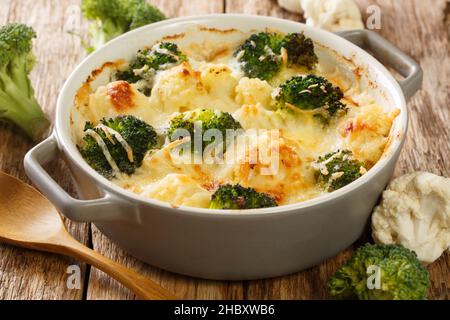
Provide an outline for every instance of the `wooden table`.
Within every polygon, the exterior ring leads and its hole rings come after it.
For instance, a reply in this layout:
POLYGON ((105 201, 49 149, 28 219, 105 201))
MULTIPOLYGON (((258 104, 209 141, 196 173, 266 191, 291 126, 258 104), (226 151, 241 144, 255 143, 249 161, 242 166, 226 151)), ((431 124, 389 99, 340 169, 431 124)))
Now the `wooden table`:
MULTIPOLYGON (((404 51, 420 61, 425 73, 423 89, 408 103, 411 114, 409 134, 395 173, 396 176, 415 170, 425 170, 450 177, 450 100, 449 96, 450 60, 450 1, 441 0, 357 0, 364 14, 369 5, 377 4, 381 9, 381 34, 404 51)), ((193 299, 323 299, 328 297, 324 285, 326 281, 342 263, 348 259, 356 247, 371 239, 369 231, 353 246, 331 259, 315 267, 292 275, 268 280, 231 282, 208 281, 190 278, 163 271, 138 261, 119 248, 104 236, 92 225, 71 222, 65 219, 68 229, 77 239, 105 255, 147 275, 182 298, 193 299)), ((0 299, 134 299, 135 295, 98 270, 64 257, 0 245, 0 299), (82 283, 80 289, 67 289, 67 267, 77 263, 81 268, 82 283)), ((85 55, 78 39, 66 33, 64 29, 80 20, 78 0, 0 0, 0 26, 9 21, 20 21, 32 25, 38 34, 35 51, 39 62, 31 74, 38 99, 49 115, 53 118, 56 99, 61 86, 72 70, 85 55)), ((152 0, 158 7, 171 17, 201 14, 230 12, 277 16, 302 22, 303 17, 283 11, 274 0, 152 0)), ((12 124, 0 123, 0 169, 27 181, 22 162, 23 157, 32 145, 12 124)), ((429 299, 450 299, 450 253, 446 254, 429 267, 432 284, 429 294, 429 299)), ((75 193, 67 168, 61 160, 57 160, 48 167, 52 176, 70 192, 75 193)), ((85 31, 86 23, 81 20, 81 32, 85 31)))

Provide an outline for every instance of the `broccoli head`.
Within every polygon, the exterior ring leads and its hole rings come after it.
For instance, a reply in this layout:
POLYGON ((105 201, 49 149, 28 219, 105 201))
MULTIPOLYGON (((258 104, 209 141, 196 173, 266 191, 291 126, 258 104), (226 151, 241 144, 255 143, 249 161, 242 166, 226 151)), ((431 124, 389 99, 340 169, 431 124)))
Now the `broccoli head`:
POLYGON ((150 93, 156 71, 163 70, 178 64, 186 60, 187 58, 179 49, 175 43, 165 42, 160 42, 149 49, 139 50, 135 59, 130 64, 127 70, 123 71, 119 71, 116 75, 116 79, 126 81, 130 83, 135 83, 139 81, 143 85, 138 87, 144 94, 149 95, 150 93))
POLYGON ((86 49, 91 52, 97 49, 110 40, 126 32, 139 27, 165 19, 164 14, 154 7, 149 4, 144 0, 82 0, 82 11, 84 16, 91 21, 89 28, 90 44, 86 49))
POLYGON ((314 44, 312 40, 308 38, 302 33, 290 33, 284 37, 281 46, 286 49, 288 57, 288 65, 294 65, 306 67, 308 69, 312 69, 318 63, 318 58, 314 51, 314 44))
POLYGON ((100 121, 100 125, 94 127, 90 122, 86 123, 85 130, 85 135, 83 139, 83 143, 78 149, 89 165, 101 174, 109 179, 115 176, 114 164, 119 171, 128 174, 134 173, 135 169, 141 166, 145 153, 156 145, 156 132, 152 127, 143 121, 133 116, 127 116, 120 116, 109 119, 105 118, 100 121), (108 152, 112 158, 108 159, 107 152, 108 152))
POLYGON ((238 184, 234 185, 227 184, 219 186, 212 196, 210 206, 211 209, 232 209, 236 210, 264 208, 277 206, 275 199, 266 193, 261 193, 256 191, 252 188, 246 188, 238 184))
POLYGON ((290 79, 281 85, 279 94, 277 95, 277 99, 291 104, 301 109, 308 110, 317 109, 323 107, 330 110, 329 112, 333 113, 337 112, 337 108, 343 108, 338 104, 343 104, 339 101, 343 98, 343 94, 339 87, 334 86, 324 78, 316 75, 309 75, 307 76, 295 76, 290 79))
POLYGON ((32 28, 20 23, 11 23, 0 28, 0 117, 11 121, 18 125, 28 136, 34 140, 39 139, 44 131, 48 128, 49 122, 38 103, 34 95, 34 91, 29 78, 29 74, 34 65, 35 57, 32 51, 32 40, 36 35, 32 28))
POLYGON ((352 152, 348 150, 340 150, 320 156, 314 164, 314 166, 318 171, 318 180, 319 184, 325 187, 328 192, 331 192, 340 188, 341 188, 359 178, 365 171, 363 163, 355 159, 354 158, 352 152))
POLYGON ((319 60, 314 51, 314 44, 312 40, 304 36, 304 33, 291 33, 283 37, 277 33, 261 32, 252 35, 235 51, 234 55, 240 63, 243 71, 245 75, 251 78, 259 78, 263 80, 270 80, 280 70, 282 65, 281 48, 286 50, 288 58, 288 66, 296 65, 305 67, 311 70, 319 60))
MULTIPOLYGON (((183 129, 190 133, 191 141, 194 141, 194 134, 201 134, 202 138, 206 131, 213 129, 219 130, 222 136, 222 141, 225 149, 226 136, 227 130, 238 130, 242 128, 239 122, 234 119, 230 113, 218 111, 210 109, 202 109, 177 115, 171 120, 169 125, 168 134, 169 140, 173 141, 179 138, 177 130, 183 129), (200 132, 196 131, 200 129, 200 132)), ((203 141, 203 150, 210 144, 215 142, 212 138, 211 141, 203 141)), ((198 151, 194 149, 194 144, 192 144, 193 151, 198 151)))
POLYGON ((282 39, 284 39, 280 35, 275 33, 261 32, 262 33, 253 34, 235 51, 234 55, 238 60, 245 75, 250 78, 259 78, 263 80, 269 80, 280 70, 282 61, 280 55, 282 39))
POLYGON ((306 76, 295 76, 280 86, 279 92, 275 99, 282 103, 287 103, 303 110, 316 110, 320 112, 314 114, 326 122, 332 116, 340 112, 345 112, 346 108, 344 104, 340 101, 343 97, 343 94, 340 88, 332 85, 329 81, 322 77, 314 75, 310 75, 306 76))
POLYGON ((344 299, 349 299, 356 298, 362 300, 419 300, 426 299, 429 282, 429 275, 426 268, 422 266, 415 253, 400 245, 370 244, 366 244, 358 249, 350 260, 333 275, 329 280, 327 284, 330 294, 334 297, 344 299), (379 273, 379 287, 373 286, 371 290, 367 284, 373 279, 368 279, 377 269, 379 273), (375 267, 372 272, 369 267, 375 267))
MULTIPOLYGON (((76 145, 81 155, 92 168, 105 177, 109 179, 113 178, 114 176, 113 170, 108 160, 104 154, 102 148, 94 137, 88 133, 92 130, 99 135, 103 142, 106 146, 107 140, 106 134, 100 129, 96 128, 88 121, 85 126, 85 134, 82 145, 76 145)), ((126 168, 130 172, 131 165, 126 168)), ((111 148, 115 146, 111 143, 109 143, 111 148)), ((120 170, 124 170, 121 167, 120 170)))
POLYGON ((129 14, 129 21, 131 21, 129 27, 130 30, 136 29, 143 26, 159 21, 165 20, 166 16, 157 8, 147 3, 146 0, 133 0, 128 2, 129 11, 127 10, 129 14))

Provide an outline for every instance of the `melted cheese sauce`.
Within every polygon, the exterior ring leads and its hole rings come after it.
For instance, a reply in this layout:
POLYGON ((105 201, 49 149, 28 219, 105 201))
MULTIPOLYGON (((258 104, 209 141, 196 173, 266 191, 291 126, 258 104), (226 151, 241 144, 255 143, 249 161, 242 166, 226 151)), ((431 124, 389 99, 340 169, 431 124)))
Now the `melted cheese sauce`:
MULTIPOLYGON (((245 132, 241 139, 247 139, 248 147, 244 150, 235 150, 236 162, 220 164, 190 163, 175 151, 180 141, 166 143, 160 150, 151 150, 146 156, 141 167, 131 176, 122 174, 112 181, 121 187, 146 197, 168 202, 175 206, 208 207, 211 195, 217 185, 224 183, 238 183, 272 195, 280 205, 304 201, 318 196, 325 192, 316 183, 314 163, 318 156, 340 149, 348 149, 369 168, 376 163, 384 151, 392 124, 399 111, 385 112, 371 97, 343 79, 335 70, 326 72, 319 66, 316 73, 325 77, 344 91, 344 101, 349 109, 346 115, 334 118, 329 125, 324 127, 308 112, 297 110, 276 110, 273 103, 278 86, 295 75, 308 74, 303 70, 283 67, 280 73, 269 82, 245 77, 240 71, 234 58, 229 54, 212 61, 195 60, 188 54, 189 60, 156 74, 151 96, 147 97, 137 90, 137 85, 131 85, 123 81, 115 81, 99 87, 89 95, 88 103, 77 107, 82 120, 98 124, 100 119, 124 114, 137 116, 153 126, 158 133, 164 133, 171 118, 179 113, 202 108, 209 108, 231 113, 245 130, 256 129, 277 130, 277 137, 273 138, 270 131, 245 132), (259 154, 263 148, 272 159, 277 159, 276 163, 268 163, 258 159, 251 161, 252 155, 259 154)), ((132 151, 116 131, 107 130, 107 135, 114 136, 123 146, 132 160, 132 151)), ((103 141, 92 132, 88 131, 98 142, 108 160, 113 161, 103 141)), ((75 134, 81 139, 82 132, 75 134)))

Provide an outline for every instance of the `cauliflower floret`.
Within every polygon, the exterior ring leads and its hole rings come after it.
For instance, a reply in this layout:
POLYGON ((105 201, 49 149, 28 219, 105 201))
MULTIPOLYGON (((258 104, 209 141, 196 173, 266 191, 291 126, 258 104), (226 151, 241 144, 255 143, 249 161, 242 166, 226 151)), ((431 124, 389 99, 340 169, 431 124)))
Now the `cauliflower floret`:
POLYGON ((115 81, 103 86, 98 87, 96 91, 89 95, 89 104, 82 109, 81 111, 88 121, 96 123, 101 119, 105 117, 114 117, 120 115, 133 115, 152 124, 162 111, 151 103, 149 99, 127 82, 123 81, 115 81))
POLYGON ((353 0, 300 0, 306 20, 306 24, 331 31, 338 31, 360 29, 364 29, 361 14, 357 5, 353 0))
POLYGON ((145 186, 143 186, 141 194, 146 197, 155 199, 167 202, 174 206, 178 206, 183 205, 204 208, 208 208, 209 206, 211 196, 209 192, 200 186, 195 180, 184 174, 169 174, 158 182, 145 186))
POLYGON ((438 259, 442 253, 450 247, 450 179, 425 172, 415 172, 395 179, 384 192, 380 205, 375 208, 372 218, 372 230, 375 241, 385 244, 398 243, 416 252, 420 261, 427 263, 431 263, 438 259))
POLYGON ((255 104, 259 103, 265 107, 269 106, 272 100, 271 94, 273 90, 271 86, 265 81, 255 78, 249 78, 245 77, 241 79, 236 87, 236 101, 239 105, 250 104, 255 104))
POLYGON ((300 190, 307 190, 315 185, 314 171, 306 167, 302 157, 302 146, 294 140, 289 139, 278 130, 247 130, 244 134, 237 136, 235 147, 228 146, 225 156, 225 165, 221 166, 214 177, 221 183, 238 183, 244 186, 253 188, 260 192, 266 192, 275 198, 279 204, 283 204, 287 203, 292 195, 300 190))
POLYGON ((201 81, 208 93, 215 98, 222 99, 230 100, 234 99, 235 92, 234 91, 237 84, 237 79, 232 75, 232 71, 227 65, 221 64, 210 64, 203 66, 199 70, 201 73, 201 81))
POLYGON ((200 70, 196 70, 186 61, 179 65, 163 72, 157 77, 156 82, 151 94, 150 100, 152 104, 160 106, 162 111, 167 114, 171 114, 175 112, 184 112, 200 108, 211 108, 222 111, 232 112, 238 108, 237 104, 234 101, 235 94, 234 89, 237 84, 237 80, 232 75, 231 69, 225 65, 207 65, 200 68, 200 70))
POLYGON ((251 129, 249 128, 258 129, 279 129, 287 127, 286 120, 280 112, 265 109, 260 103, 254 105, 250 104, 250 105, 245 104, 232 115, 241 124, 244 129, 251 129))
POLYGON ((160 106, 162 111, 166 113, 182 112, 198 108, 203 106, 205 100, 207 100, 207 91, 200 80, 200 73, 192 68, 188 62, 183 62, 182 64, 163 72, 157 77, 156 81, 151 93, 150 101, 154 104, 160 106))
POLYGON ((212 174, 212 169, 214 168, 214 164, 201 163, 202 159, 198 159, 199 155, 194 156, 191 152, 190 139, 182 139, 174 141, 151 153, 148 153, 144 159, 141 167, 138 171, 141 173, 150 174, 153 179, 161 179, 170 173, 176 173, 185 174, 193 178, 198 181, 209 181, 212 174))
POLYGON ((265 108, 260 104, 254 105, 244 105, 232 115, 241 125, 245 129, 268 129, 266 130, 279 129, 285 137, 292 139, 301 144, 304 148, 303 154, 314 158, 325 151, 329 150, 329 145, 337 145, 336 136, 335 132, 329 132, 322 127, 317 125, 317 120, 313 118, 307 113, 298 113, 294 115, 282 110, 269 110, 265 108))
POLYGON ((379 159, 384 151, 389 135, 390 129, 394 120, 399 113, 399 109, 386 113, 377 105, 372 104, 363 107, 350 109, 349 117, 341 126, 339 130, 342 137, 344 137, 347 148, 351 150, 357 158, 362 160, 370 165, 374 165, 379 159))

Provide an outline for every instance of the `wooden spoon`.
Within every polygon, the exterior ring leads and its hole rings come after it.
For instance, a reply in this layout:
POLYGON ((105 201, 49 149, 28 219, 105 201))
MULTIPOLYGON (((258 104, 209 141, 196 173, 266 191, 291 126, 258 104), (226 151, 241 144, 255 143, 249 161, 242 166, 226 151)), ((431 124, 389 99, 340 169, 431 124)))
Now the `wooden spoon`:
POLYGON ((0 241, 27 248, 51 252, 69 256, 84 261, 101 270, 120 282, 142 299, 175 299, 175 296, 154 282, 132 270, 125 267, 105 257, 83 245, 72 237, 67 231, 56 208, 44 196, 31 186, 9 175, 0 172, 0 241))

